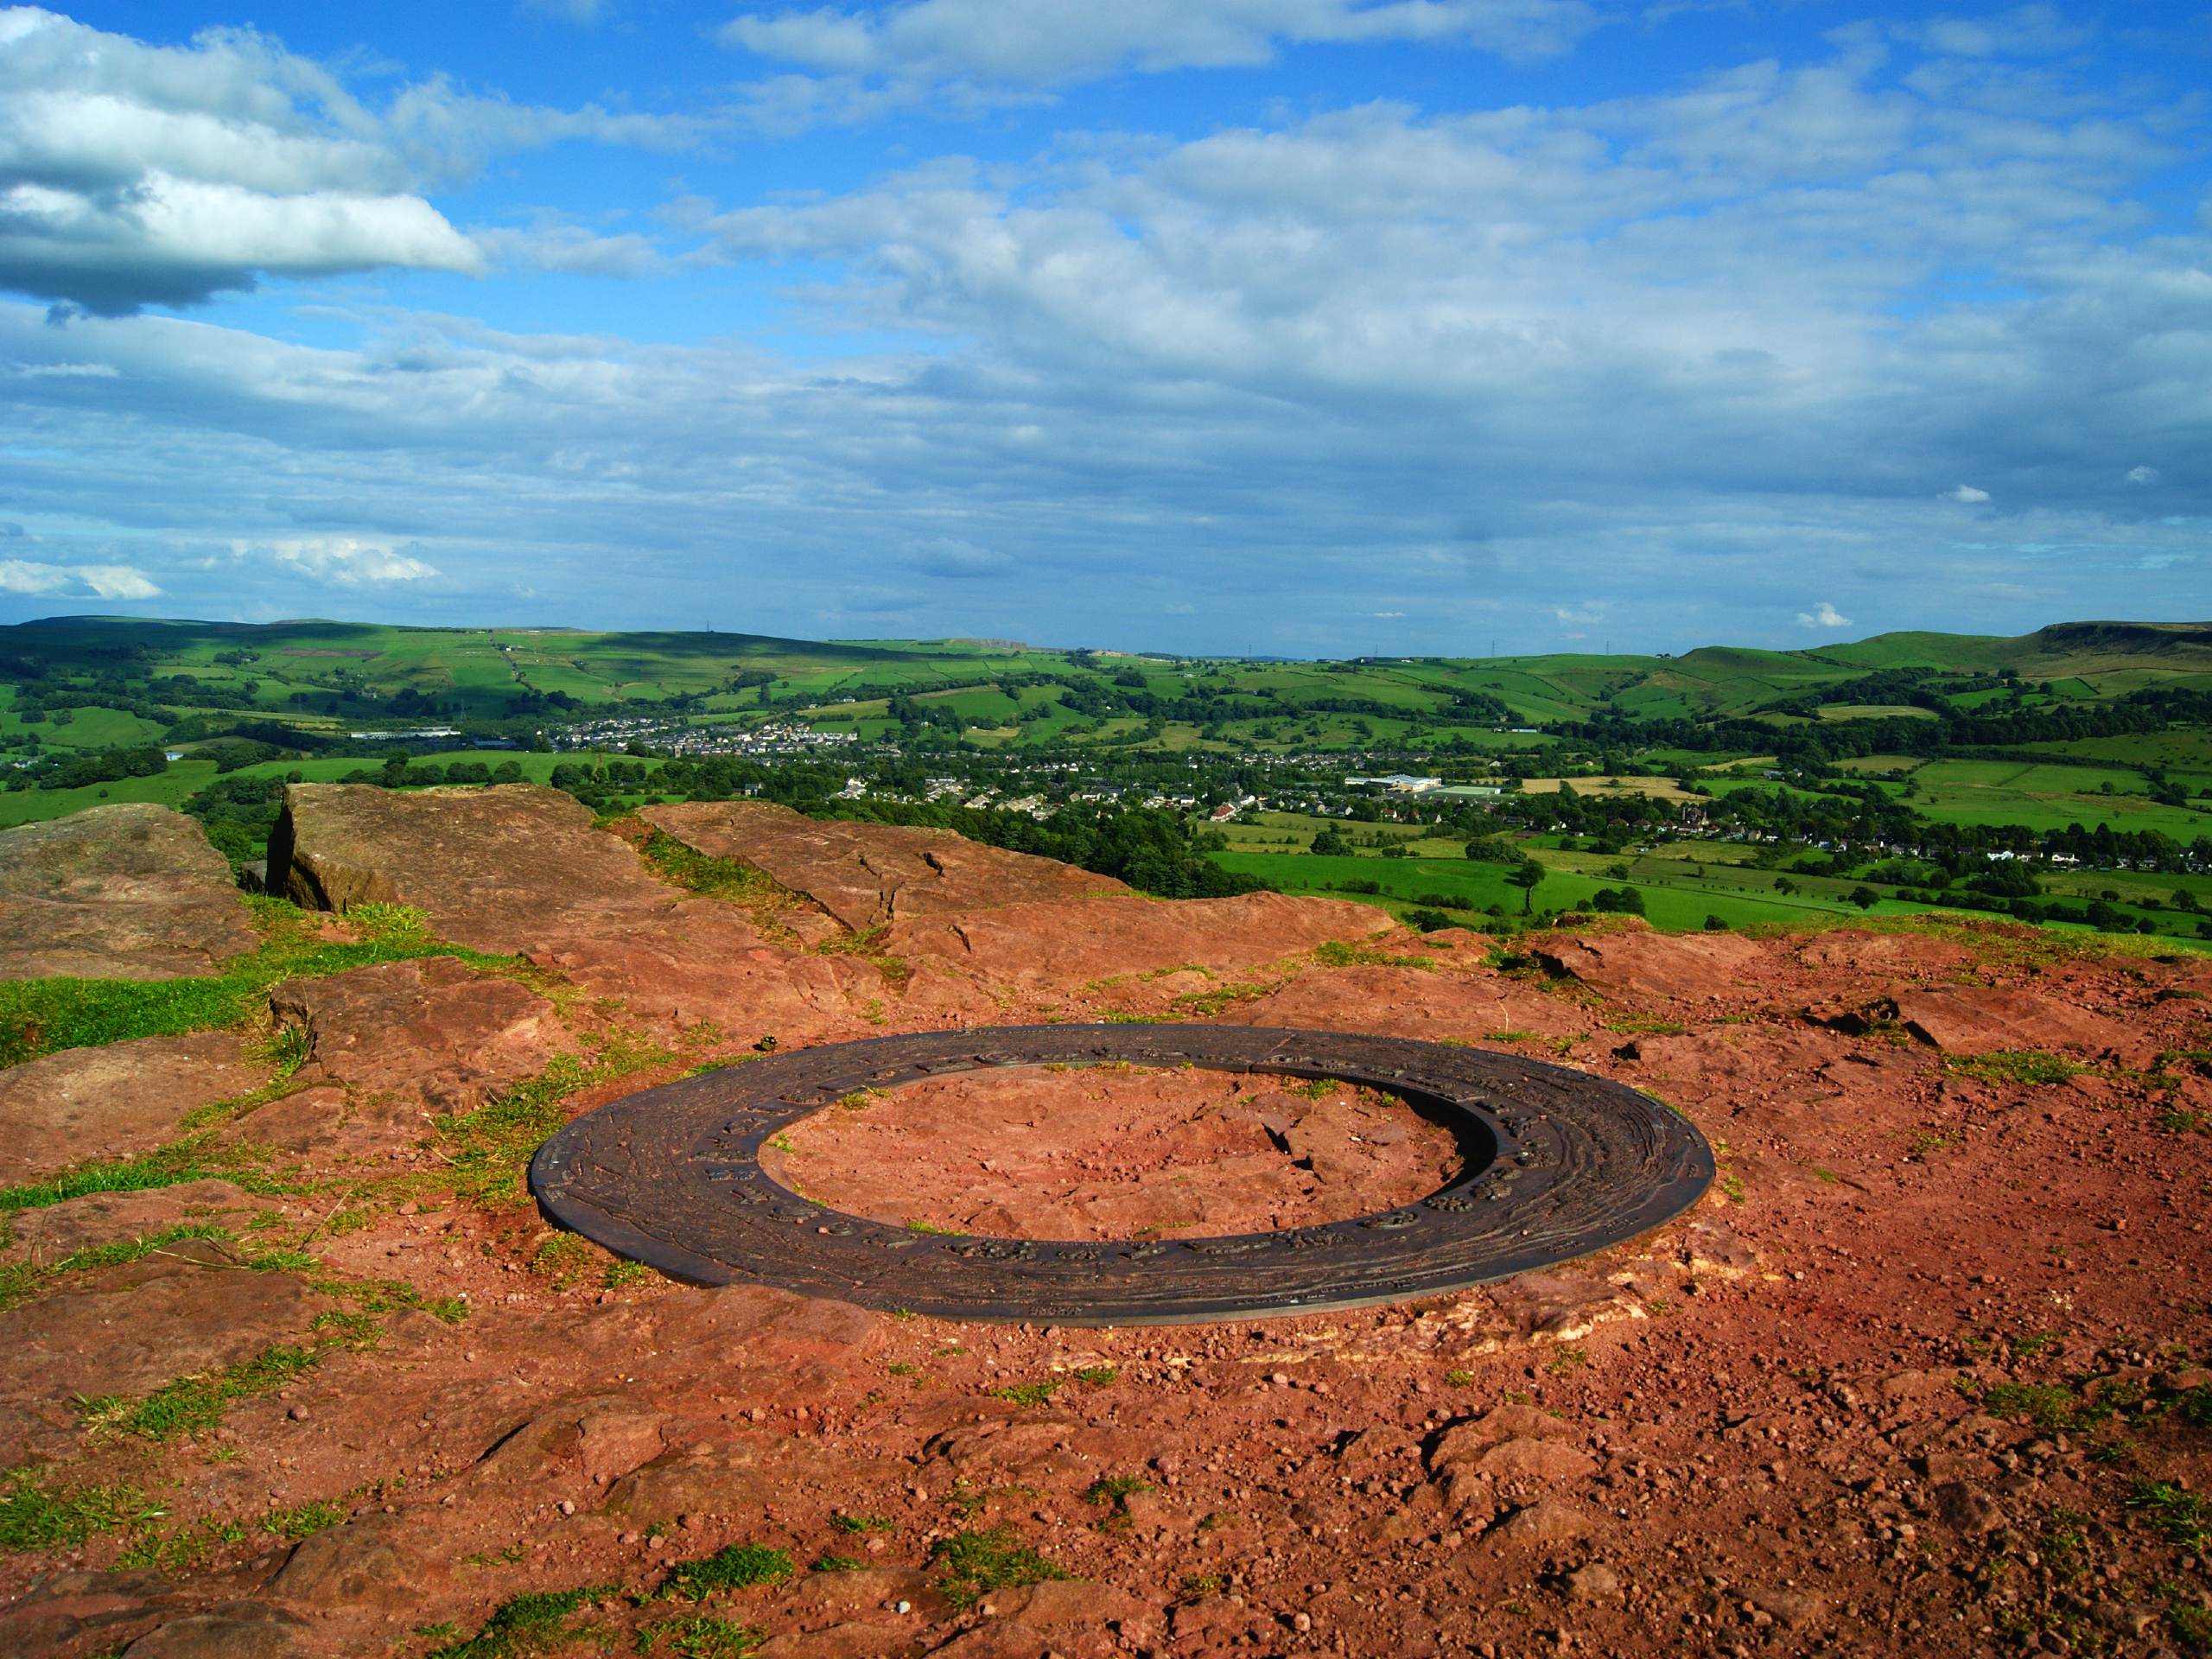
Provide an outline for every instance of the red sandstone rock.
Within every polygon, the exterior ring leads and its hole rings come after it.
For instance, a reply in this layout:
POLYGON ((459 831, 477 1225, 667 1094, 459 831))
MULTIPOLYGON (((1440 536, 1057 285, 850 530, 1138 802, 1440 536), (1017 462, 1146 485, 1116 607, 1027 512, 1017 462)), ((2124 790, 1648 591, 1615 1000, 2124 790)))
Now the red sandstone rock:
POLYGON ((814 1115, 785 1133, 788 1150, 763 1154, 771 1173, 830 1206, 878 1219, 997 1236, 1122 1239, 1149 1232, 1230 1233, 1299 1225, 1391 1208, 1438 1190, 1459 1166, 1456 1141, 1397 1102, 1363 1098, 1347 1087, 1315 1096, 1285 1090, 1281 1080, 1196 1071, 1123 1072, 1027 1068, 1010 1074, 970 1074, 927 1082, 814 1115))
POLYGON ((1216 1018, 1220 1023, 1342 1030, 1347 1008, 1362 1009, 1361 1031, 1432 1041, 1457 1040, 1496 1046, 1527 1033, 1548 1038, 1586 1031, 1592 1022, 1585 1011, 1564 998, 1543 994, 1484 970, 1462 970, 1448 965, 1433 971, 1393 966, 1356 965, 1325 974, 1306 974, 1269 995, 1228 1004, 1216 1018))
POLYGON ((1982 987, 1903 991, 1895 998, 1898 1019, 1919 1039, 1947 1052, 1973 1055, 2007 1050, 2047 1050, 2063 1046, 2098 1052, 2133 1046, 2126 1029, 2095 1014, 2030 991, 1982 987))
POLYGON ((1082 900, 1023 903, 956 917, 896 922, 881 937, 881 949, 899 957, 941 959, 984 980, 1064 988, 1190 965, 1220 973, 1243 972, 1334 940, 1360 940, 1378 930, 1379 912, 1346 901, 1254 893, 1224 899, 1166 901, 1132 896, 1082 900))
POLYGON ((663 922, 683 896, 656 878, 626 842, 594 829, 591 811, 563 791, 531 785, 397 791, 366 785, 288 785, 283 811, 270 843, 269 886, 307 908, 342 911, 360 904, 397 904, 421 908, 440 937, 488 952, 538 950, 555 940, 663 922))
MULTIPOLYGON (((608 1092, 742 1052, 771 1009, 788 1043, 938 1023, 1171 1009, 1281 961, 1280 987, 1222 1015, 1484 1040, 1490 1024, 1540 1032, 1568 1063, 1656 1090, 1719 1141, 1730 1185, 1660 1232, 1573 1264, 1402 1307, 1189 1328, 1051 1330, 880 1317, 836 1302, 613 1278, 596 1255, 539 1258, 551 1236, 522 1205, 455 1197, 415 1063, 486 1039, 474 1024, 420 1027, 389 1088, 317 1084, 232 1126, 255 1142, 287 1112, 318 1149, 267 1172, 314 1185, 251 1239, 314 1253, 314 1268, 253 1270, 192 1245, 126 1268, 48 1274, 0 1322, 0 1465, 58 1490, 136 1487, 163 1512, 73 1542, 0 1556, 0 1652, 106 1653, 412 1653, 480 1628, 515 1595, 594 1584, 623 1592, 571 1621, 626 1651, 656 1622, 702 1610, 764 1631, 763 1655, 1217 1653, 1573 1651, 1629 1656, 1802 1648, 1980 1659, 1984 1626, 2108 1630, 2116 1652, 2180 1647, 2162 1605, 2122 1602, 2120 1586, 2180 1580, 2179 1552, 2128 1499, 2139 1478, 2205 1489, 2212 1453, 2171 1402, 2202 1382, 2212 1325, 2197 1290, 2212 1140, 2187 1129, 2212 1087, 2180 1061, 2154 1084, 2115 1068, 2062 1089, 1948 1077, 1933 1051, 1883 1029, 1808 1029, 1808 1005, 1867 1009, 1927 986, 1914 962, 1854 941, 1761 941, 1739 969, 1638 1019, 1484 972, 1475 949, 1433 953, 1440 971, 1326 965, 1268 938, 1219 942, 1236 969, 1183 972, 1193 940, 1132 931, 1153 981, 1112 960, 1113 929, 1060 945, 1001 961, 920 953, 909 978, 856 957, 768 948, 731 908, 679 896, 670 909, 586 908, 578 931, 516 923, 579 967, 572 1018, 645 1023, 682 1056, 608 1092), (322 1344, 286 1389, 231 1400, 219 1427, 163 1443, 84 1433, 73 1394, 143 1393, 278 1344, 322 1344), (930 1551, 952 1532, 999 1529, 1071 1575, 955 1614, 930 1551), (682 1563, 745 1542, 868 1563, 689 1604, 645 1598, 682 1563), (2060 1439, 2006 1408, 2000 1382, 2063 1389, 2115 1415, 2060 1439), (2026 1560, 2057 1510, 2087 1514, 2106 1580, 2026 1560), (270 1527, 308 1503, 346 1517, 297 1546, 270 1527), (175 1576, 105 1571, 130 1548, 162 1548, 175 1576), (671 1040, 711 1004, 730 1046, 671 1040), (410 1295, 467 1298, 459 1325, 402 1306, 410 1295), (374 1308, 371 1332, 315 1318, 374 1308), (2012 1567, 1999 1580, 1975 1577, 2001 1543, 2012 1567), (2124 1435, 2125 1461, 2089 1454, 2124 1435)), ((2033 1001, 1999 1046, 2114 1051, 2049 1035, 2078 1015, 2152 1051, 2205 1048, 2203 983, 2170 964, 2032 957, 2033 938, 1962 965, 2033 1001)), ((200 1210, 227 1195, 183 1189, 99 1196, 16 1217, 16 1261, 200 1210)), ((1235 918, 1236 912, 1109 899, 1027 907, 1058 917, 1235 918)), ((1325 1165, 1319 1109, 1272 1129, 1325 1165)), ((1106 1205, 1146 1183, 1135 1166, 1084 1172, 1106 1205)), ((999 1199, 1019 1210, 1052 1148, 1040 1139, 999 1199)), ((1190 1133, 1226 1173, 1237 1142, 1190 1133)), ((353 1058, 381 1065, 368 1022, 353 1058)))
POLYGON ((80 1162, 127 1157, 178 1137, 183 1119, 194 1109, 251 1091, 269 1079, 272 1068, 244 1054, 238 1038, 226 1032, 140 1039, 105 1047, 65 1050, 0 1072, 0 1181, 15 1181, 80 1162))
POLYGON ((279 1027, 302 1027, 309 1046, 298 1076, 305 1083, 328 1083, 369 1091, 410 1089, 442 1110, 463 1109, 480 1101, 486 1092, 541 1070, 561 1035, 550 1002, 512 980, 484 976, 448 957, 377 964, 324 978, 280 984, 270 998, 279 1027))
POLYGON ((1754 971, 1763 955, 1760 944, 1733 934, 1661 935, 1639 924, 1588 937, 1552 937, 1533 945, 1533 952, 1550 972, 1573 977, 1607 995, 1629 995, 1700 1001, 1731 994, 1754 971))
POLYGON ((644 807, 639 817, 704 856, 737 860, 760 869, 786 888, 811 899, 853 931, 862 931, 893 922, 1007 905, 1126 892, 1122 882, 1048 859, 975 843, 950 830, 814 820, 782 806, 763 802, 700 803, 644 807))
POLYGON ((275 1201, 250 1192, 228 1180, 207 1179, 140 1191, 94 1193, 48 1206, 17 1211, 10 1224, 15 1246, 34 1262, 57 1262, 82 1249, 111 1243, 144 1239, 181 1225, 207 1224, 238 1230, 257 1216, 276 1209, 275 1201))
POLYGON ((0 831, 0 980, 58 976, 98 978, 154 979, 213 973, 225 960, 254 950, 256 943, 226 859, 210 845, 197 822, 165 806, 118 804, 0 831))

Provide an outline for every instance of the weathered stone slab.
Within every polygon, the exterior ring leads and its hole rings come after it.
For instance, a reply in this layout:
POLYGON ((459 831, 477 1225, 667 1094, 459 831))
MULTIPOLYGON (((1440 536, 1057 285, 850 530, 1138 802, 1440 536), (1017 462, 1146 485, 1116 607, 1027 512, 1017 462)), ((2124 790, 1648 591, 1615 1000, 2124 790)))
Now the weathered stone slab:
POLYGON ((448 957, 372 965, 322 979, 287 982, 271 993, 270 1007, 280 1026, 303 1026, 310 1045, 301 1077, 371 1090, 409 1089, 447 1109, 462 1109, 480 1101, 486 1091, 537 1072, 553 1052, 559 1035, 550 1003, 510 979, 483 976, 448 957))
POLYGON ((1573 977, 1606 995, 1633 995, 1677 1000, 1701 1000, 1733 992, 1738 981, 1752 974, 1763 956, 1756 942, 1732 934, 1662 935, 1639 924, 1601 934, 1552 938, 1535 944, 1533 952, 1550 972, 1573 977))
POLYGON ((162 805, 127 803, 98 807, 60 819, 0 831, 0 980, 54 976, 153 979, 211 974, 223 961, 256 948, 227 863, 193 819, 162 805))
POLYGON ((1352 902, 1260 893, 1221 899, 1160 901, 1132 895, 1020 904, 952 917, 918 918, 893 924, 880 942, 886 952, 916 958, 938 958, 1000 982, 1061 986, 1188 965, 1221 972, 1243 971, 1332 940, 1363 939, 1388 922, 1380 912, 1352 902))
POLYGON ((1913 1034, 1943 1052, 1971 1055, 2002 1051, 2044 1050, 2062 1046, 2098 1052, 2131 1046, 2133 1039, 2125 1027, 2088 1009, 2029 991, 1985 987, 1902 991, 1895 998, 1898 1018, 1913 1034))
POLYGON ((421 908, 440 937, 485 951, 517 952, 541 948, 550 939, 591 935, 663 921, 685 897, 654 876, 630 845, 594 830, 591 811, 563 791, 528 785, 395 791, 372 785, 289 785, 270 849, 269 886, 307 908, 341 911, 371 902, 421 908))
POLYGON ((95 1193, 55 1205, 20 1211, 10 1220, 15 1245, 34 1261, 52 1263, 88 1247, 149 1237, 181 1224, 208 1222, 238 1230, 255 1213, 276 1207, 275 1200, 255 1196, 228 1180, 208 1179, 140 1191, 95 1193))
POLYGON ((258 1088, 271 1074, 269 1065, 246 1058, 236 1034, 216 1032, 147 1038, 96 1048, 67 1050, 0 1071, 0 1179, 17 1180, 86 1160, 129 1156, 176 1138, 182 1119, 195 1108, 258 1088))
POLYGON ((761 870, 782 886, 814 899, 849 929, 858 932, 899 920, 1028 902, 1128 892, 1122 882, 1052 860, 974 842, 950 830, 814 820, 783 806, 760 802, 672 804, 642 809, 639 817, 705 857, 740 860, 761 870))

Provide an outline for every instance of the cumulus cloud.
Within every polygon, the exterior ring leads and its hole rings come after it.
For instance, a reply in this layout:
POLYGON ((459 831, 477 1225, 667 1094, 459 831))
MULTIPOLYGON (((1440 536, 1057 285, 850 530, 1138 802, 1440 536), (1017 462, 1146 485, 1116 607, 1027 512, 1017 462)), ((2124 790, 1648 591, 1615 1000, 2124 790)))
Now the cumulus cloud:
POLYGON ((1992 498, 1989 492, 1969 485, 1961 484, 1946 493, 1945 499, 1963 505, 1977 505, 1988 502, 1992 498))
POLYGON ((2157 483, 2161 476, 2158 468, 2145 465, 2139 465, 2130 469, 2125 475, 2126 481, 2132 485, 2146 486, 2157 483))
MULTIPOLYGON (((2147 614, 2200 608, 2202 561, 2163 565, 2212 513, 2212 483, 2171 464, 2150 516, 2114 457, 2171 454, 2204 427, 2212 319, 2201 303, 2212 240, 2139 213, 2130 193, 2165 176, 2187 117, 2043 65, 2049 98, 1980 80, 1922 92, 1880 54, 1847 46, 1807 63, 1749 63, 1605 103, 1427 113, 1387 102, 1217 128, 1201 139, 1097 132, 1021 159, 926 161, 840 192, 688 204, 667 220, 696 251, 669 280, 765 291, 779 264, 799 273, 774 333, 664 344, 585 333, 513 335, 454 317, 352 313, 306 345, 165 316, 46 327, 36 307, 0 304, 0 365, 108 364, 121 385, 19 372, 4 387, 36 453, 0 444, 0 499, 54 563, 93 563, 120 537, 267 544, 336 533, 436 575, 345 586, 335 555, 259 556, 380 615, 455 615, 515 591, 514 549, 526 546, 536 619, 658 626, 739 607, 779 631, 812 632, 823 574, 894 607, 909 632, 1061 638, 1141 648, 1375 649, 1346 593, 1410 612, 1389 631, 1393 649, 1455 651, 1566 608, 1634 641, 1793 640, 1808 588, 1869 629, 1921 617, 2018 628, 2105 610, 2116 589, 2147 614), (1961 512, 1944 478, 1985 480, 2005 512, 1961 512)), ((216 613, 257 572, 227 559, 177 606, 216 613)), ((145 561, 178 588, 190 549, 145 561)))
POLYGON ((1122 0, 1116 5, 1071 7, 1061 0, 904 0, 901 3, 865 8, 826 7, 738 16, 719 31, 723 43, 810 73, 762 82, 754 91, 764 105, 793 125, 809 115, 856 118, 916 102, 984 103, 1121 73, 1264 65, 1287 45, 1407 42, 1478 48, 1521 60, 1563 52, 1599 24, 1599 13, 1586 0, 1122 0))
POLYGON ((1796 615, 1796 621, 1802 628, 1835 629, 1851 626, 1850 619, 1840 613, 1833 604, 1823 601, 1809 612, 1801 611, 1796 615))
POLYGON ((0 593, 43 596, 75 596, 116 600, 144 600, 159 596, 163 590, 141 571, 130 566, 109 564, 61 565, 11 559, 0 561, 0 593))
POLYGON ((580 136, 624 143, 678 144, 696 137, 700 124, 598 110, 548 111, 464 93, 441 78, 402 88, 381 111, 365 106, 327 69, 249 29, 207 29, 184 47, 153 47, 34 8, 0 10, 0 286, 105 315, 127 315, 149 303, 182 307, 253 287, 259 275, 317 276, 391 267, 480 273, 485 254, 425 198, 427 184, 467 175, 492 154, 580 136))
POLYGON ((232 543, 233 556, 242 557, 258 553, 321 582, 349 588, 418 582, 442 574, 428 562, 397 550, 392 544, 340 537, 277 540, 257 545, 242 542, 232 543))

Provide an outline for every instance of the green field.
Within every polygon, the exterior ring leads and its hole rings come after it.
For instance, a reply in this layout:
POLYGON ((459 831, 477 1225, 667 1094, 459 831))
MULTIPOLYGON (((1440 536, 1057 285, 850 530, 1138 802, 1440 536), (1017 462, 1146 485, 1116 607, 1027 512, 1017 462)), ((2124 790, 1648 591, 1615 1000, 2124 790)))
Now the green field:
MULTIPOLYGON (((1494 905, 1510 915, 1520 915, 1523 894, 1507 884, 1505 867, 1450 857, 1400 859, 1225 851, 1212 856, 1232 873, 1257 876, 1286 893, 1321 894, 1379 905, 1398 916, 1432 902, 1434 895, 1451 895, 1456 911, 1480 913, 1494 905), (1375 881, 1384 890, 1378 896, 1343 890, 1344 882, 1375 881)), ((1841 898, 1804 893, 1789 898, 1729 879, 1725 872, 1674 872, 1656 865, 1643 873, 1631 867, 1629 880, 1611 879, 1560 867, 1553 853, 1541 857, 1551 872, 1535 894, 1541 910, 1584 909, 1599 889, 1633 887, 1644 898, 1646 919, 1668 931, 1702 929, 1708 916, 1718 915, 1732 928, 1758 924, 1826 923, 1865 913, 1841 898)), ((1916 914, 1926 907, 1886 899, 1874 908, 1874 914, 1916 914)))

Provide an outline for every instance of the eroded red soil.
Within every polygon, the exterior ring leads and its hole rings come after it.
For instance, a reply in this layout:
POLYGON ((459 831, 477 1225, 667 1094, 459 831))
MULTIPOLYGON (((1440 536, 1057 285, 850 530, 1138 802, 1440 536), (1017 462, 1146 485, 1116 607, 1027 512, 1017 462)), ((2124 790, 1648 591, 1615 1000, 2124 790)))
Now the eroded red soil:
POLYGON ((1271 1230, 1387 1210, 1438 1190, 1460 1166, 1455 1137, 1395 1098, 1345 1085, 1265 1076, 1106 1067, 1022 1069, 1013 1073, 934 1080, 830 1109, 793 1125, 762 1157, 770 1174, 834 1208, 884 1221, 986 1236, 1064 1239, 1115 1238, 1271 1230))
MULTIPOLYGON (((531 910, 495 883, 486 912, 532 961, 527 998, 380 969, 283 1003, 334 1043, 218 1143, 266 1146, 231 1173, 21 1211, 9 1261, 19 1267, 191 1222, 226 1233, 35 1277, 0 1323, 0 1461, 55 1498, 107 1490, 106 1526, 35 1534, 21 1503, 0 1570, 0 1651, 76 1656, 431 1654, 486 1628, 506 1643, 524 1595, 588 1591, 529 1644, 472 1651, 672 1651, 696 1615, 752 1628, 765 1656, 1783 1654, 2185 1653, 2212 1640, 2211 1379, 2212 971, 2197 961, 2092 957, 2018 929, 1848 931, 1726 944, 1620 930, 1551 938, 1529 964, 1495 963, 1486 939, 1385 932, 1352 906, 1075 899, 931 919, 921 950, 757 945, 685 897, 653 924, 630 872, 604 905, 583 893, 533 938, 531 910), (1370 1028, 1534 1053, 1623 1079, 1688 1112, 1721 1150, 1722 1180, 1688 1217, 1632 1246, 1466 1294, 1362 1314, 1135 1332, 942 1325, 750 1288, 705 1291, 632 1274, 549 1231, 497 1177, 523 1154, 486 1138, 542 1046, 573 1058, 554 1116, 778 1043, 1110 1014, 1370 1028), (735 1544, 785 1551, 790 1578, 690 1600, 655 1594, 735 1544), (158 1435, 143 1406, 210 1376, 244 1382, 212 1414, 158 1435), (1122 914, 1141 914, 1136 964, 1101 974, 1122 914), (311 1357, 280 1380, 238 1370, 286 1349, 311 1357), (1002 1581, 959 1575, 987 1537, 1002 1581)), ((439 877, 416 899, 389 823, 348 842, 347 867, 466 930, 469 885, 439 877)), ((535 837, 539 866, 590 829, 495 790, 501 821, 471 832, 535 837)), ((1022 1167, 1067 1186, 1098 1125, 1057 1147, 1041 1120, 1022 1167)), ((145 1144, 146 1100, 116 1084, 116 1144, 145 1144)), ((820 1129, 868 1177, 860 1133, 887 1102, 820 1129)), ((100 1070, 85 1069, 69 1121, 101 1134, 100 1070)), ((0 1092, 10 1125, 35 1118, 35 1091, 0 1092)), ((1128 1154, 1136 1190, 1172 1161, 1128 1154)))

